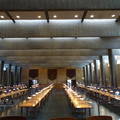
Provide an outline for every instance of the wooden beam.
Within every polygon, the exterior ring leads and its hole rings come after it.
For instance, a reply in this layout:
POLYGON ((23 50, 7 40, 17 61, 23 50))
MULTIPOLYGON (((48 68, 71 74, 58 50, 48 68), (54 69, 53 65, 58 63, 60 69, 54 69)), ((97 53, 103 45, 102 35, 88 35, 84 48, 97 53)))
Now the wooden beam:
POLYGON ((8 11, 5 11, 6 15, 14 22, 12 23, 16 23, 14 19, 8 11))
POLYGON ((45 11, 45 14, 46 18, 48 24, 49 22, 49 16, 48 11, 45 11))
POLYGON ((86 10, 85 10, 82 17, 81 22, 82 23, 83 23, 88 11, 86 10))

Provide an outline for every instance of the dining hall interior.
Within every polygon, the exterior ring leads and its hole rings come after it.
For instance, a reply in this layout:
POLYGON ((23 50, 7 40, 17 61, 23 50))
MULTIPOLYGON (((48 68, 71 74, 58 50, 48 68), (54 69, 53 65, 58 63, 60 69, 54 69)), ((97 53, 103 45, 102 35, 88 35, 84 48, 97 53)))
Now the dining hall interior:
POLYGON ((120 47, 120 1, 118 0, 65 0, 0 0, 0 120, 120 120, 120 47))

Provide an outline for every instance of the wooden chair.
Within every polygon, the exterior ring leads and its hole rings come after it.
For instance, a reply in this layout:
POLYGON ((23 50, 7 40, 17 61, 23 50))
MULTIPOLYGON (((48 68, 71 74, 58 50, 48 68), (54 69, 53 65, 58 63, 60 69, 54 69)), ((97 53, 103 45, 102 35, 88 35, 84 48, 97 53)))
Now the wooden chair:
POLYGON ((3 117, 0 117, 0 120, 27 120, 27 118, 22 116, 7 116, 3 117))
POLYGON ((75 118, 52 118, 54 119, 49 119, 52 120, 78 120, 75 118))
POLYGON ((110 116, 92 116, 90 117, 89 117, 85 120, 112 120, 112 117, 110 116))

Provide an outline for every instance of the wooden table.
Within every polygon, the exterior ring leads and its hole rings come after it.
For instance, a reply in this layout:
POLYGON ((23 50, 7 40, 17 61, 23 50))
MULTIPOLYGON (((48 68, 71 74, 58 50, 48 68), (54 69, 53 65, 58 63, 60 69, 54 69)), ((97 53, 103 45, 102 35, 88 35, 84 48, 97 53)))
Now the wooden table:
POLYGON ((88 88, 84 86, 81 86, 79 85, 80 88, 85 89, 88 91, 90 91, 98 94, 104 96, 108 97, 110 99, 120 100, 120 95, 118 96, 115 95, 110 93, 110 92, 99 90, 98 90, 94 88, 88 88))
POLYGON ((0 95, 0 101, 5 98, 7 97, 11 97, 9 98, 13 101, 15 95, 22 94, 22 95, 26 92, 27 92, 28 89, 21 89, 23 90, 12 91, 9 93, 4 93, 0 95))
POLYGON ((23 114, 23 110, 25 107, 26 111, 26 115, 28 115, 28 109, 32 108, 32 109, 40 106, 43 101, 51 90, 52 90, 53 86, 54 85, 50 85, 47 87, 42 89, 41 91, 34 94, 27 99, 29 100, 24 100, 23 102, 19 104, 19 106, 21 109, 21 114, 23 114))
POLYGON ((4 93, 0 95, 0 99, 3 98, 10 96, 15 96, 13 95, 19 94, 23 92, 25 92, 29 89, 24 89, 22 90, 12 91, 9 93, 4 93))
POLYGON ((74 109, 78 111, 78 110, 87 111, 88 108, 89 112, 89 117, 91 114, 91 110, 92 106, 89 102, 91 101, 81 100, 82 96, 83 95, 78 95, 76 92, 71 89, 70 89, 65 85, 64 87, 66 92, 71 104, 72 105, 74 109))

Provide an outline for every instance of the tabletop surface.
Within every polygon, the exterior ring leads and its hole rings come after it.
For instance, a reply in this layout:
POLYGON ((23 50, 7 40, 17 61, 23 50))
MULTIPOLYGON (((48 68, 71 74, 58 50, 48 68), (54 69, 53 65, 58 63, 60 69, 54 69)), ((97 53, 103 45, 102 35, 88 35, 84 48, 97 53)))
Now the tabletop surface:
POLYGON ((41 90, 41 91, 36 93, 33 95, 28 98, 30 99, 25 100, 19 104, 19 107, 34 107, 40 103, 41 103, 41 102, 45 97, 51 90, 53 87, 54 86, 49 85, 51 86, 48 86, 45 90, 45 88, 41 90))
POLYGON ((82 95, 78 95, 76 92, 71 89, 70 89, 66 86, 64 87, 67 94, 70 100, 74 107, 74 108, 81 109, 87 109, 92 108, 92 105, 88 102, 90 101, 87 101, 83 99, 82 100, 82 95))
POLYGON ((29 89, 21 89, 23 90, 12 91, 9 93, 4 93, 0 95, 0 99, 6 97, 10 96, 23 92, 27 91, 29 89))

